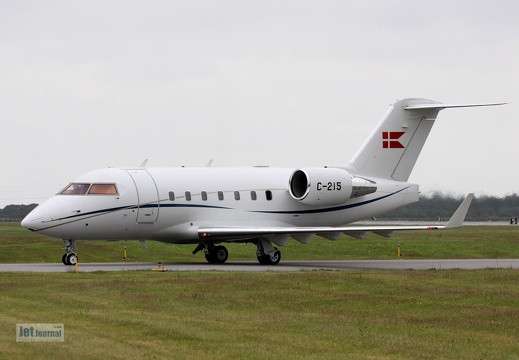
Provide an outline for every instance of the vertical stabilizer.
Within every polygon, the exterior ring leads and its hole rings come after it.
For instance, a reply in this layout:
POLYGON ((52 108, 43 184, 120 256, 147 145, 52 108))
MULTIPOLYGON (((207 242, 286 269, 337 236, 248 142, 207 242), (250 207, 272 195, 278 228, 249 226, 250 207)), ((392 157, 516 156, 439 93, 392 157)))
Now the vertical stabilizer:
POLYGON ((374 130, 353 158, 350 164, 358 174, 380 178, 391 179, 399 181, 407 181, 437 116, 440 110, 444 108, 443 104, 432 100, 413 98, 400 100, 393 104, 374 130))
POLYGON ((356 174, 400 181, 407 181, 420 153, 437 116, 440 111, 447 108, 459 108, 503 105, 507 103, 467 104, 443 104, 432 100, 416 98, 400 100, 393 104, 374 130, 352 159, 348 167, 356 174))

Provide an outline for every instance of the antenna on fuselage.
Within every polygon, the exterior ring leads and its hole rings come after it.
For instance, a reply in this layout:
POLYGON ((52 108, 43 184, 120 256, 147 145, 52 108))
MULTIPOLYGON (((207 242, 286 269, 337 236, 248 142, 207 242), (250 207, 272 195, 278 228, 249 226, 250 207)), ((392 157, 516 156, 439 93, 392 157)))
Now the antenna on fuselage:
POLYGON ((143 168, 146 166, 146 165, 148 161, 148 159, 145 159, 141 165, 138 167, 143 168))
POLYGON ((211 167, 214 160, 215 159, 210 159, 209 162, 204 166, 207 167, 211 167))

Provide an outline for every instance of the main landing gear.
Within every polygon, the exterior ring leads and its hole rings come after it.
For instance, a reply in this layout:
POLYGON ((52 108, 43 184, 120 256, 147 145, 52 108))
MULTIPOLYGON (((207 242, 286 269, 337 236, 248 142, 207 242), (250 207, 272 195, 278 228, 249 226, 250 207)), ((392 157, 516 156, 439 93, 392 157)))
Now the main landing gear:
POLYGON ((77 252, 76 241, 74 240, 67 240, 63 239, 66 252, 63 256, 62 259, 63 264, 68 265, 76 265, 78 258, 76 252, 77 252))
MULTIPOLYGON (((272 246, 271 242, 265 239, 259 239, 256 241, 257 249, 256 254, 258 262, 263 265, 277 265, 281 259, 281 252, 276 248, 272 246)), ((217 246, 213 243, 200 243, 193 252, 193 255, 200 251, 203 250, 207 261, 212 264, 222 264, 226 262, 228 258, 228 250, 223 246, 219 245, 217 246)))
POLYGON ((208 244, 200 243, 197 247, 193 252, 194 255, 201 250, 203 250, 207 261, 212 264, 222 264, 226 262, 228 258, 228 250, 223 246, 220 245, 215 247, 214 243, 206 243, 208 244))
POLYGON ((256 253, 258 262, 263 265, 276 265, 280 262, 281 258, 281 252, 277 248, 273 247, 269 240, 263 239, 259 239, 257 243, 257 251, 256 253))

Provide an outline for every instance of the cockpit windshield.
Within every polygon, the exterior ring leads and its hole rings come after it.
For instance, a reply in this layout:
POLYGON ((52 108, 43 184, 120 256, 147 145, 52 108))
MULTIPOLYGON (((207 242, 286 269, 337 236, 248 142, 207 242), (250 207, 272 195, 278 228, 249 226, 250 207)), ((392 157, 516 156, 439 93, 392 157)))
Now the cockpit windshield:
POLYGON ((91 184, 81 183, 73 183, 71 184, 70 184, 63 190, 58 194, 62 195, 82 195, 86 194, 91 184))
POLYGON ((101 184, 79 183, 71 183, 63 190, 58 195, 117 195, 118 193, 117 188, 115 184, 101 184))

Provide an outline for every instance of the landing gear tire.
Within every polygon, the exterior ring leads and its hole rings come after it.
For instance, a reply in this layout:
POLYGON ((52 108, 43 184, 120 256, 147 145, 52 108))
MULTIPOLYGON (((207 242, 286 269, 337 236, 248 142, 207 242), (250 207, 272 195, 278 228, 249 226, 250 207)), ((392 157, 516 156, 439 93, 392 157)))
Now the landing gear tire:
POLYGON ((280 262, 281 258, 281 252, 277 250, 276 250, 274 254, 271 256, 270 257, 270 264, 272 265, 276 265, 280 262))
POLYGON ((272 255, 272 256, 268 254, 264 254, 262 255, 258 254, 257 257, 258 262, 262 265, 276 265, 280 262, 281 258, 281 253, 280 251, 276 249, 276 250, 272 255))
POLYGON ((69 265, 76 265, 78 258, 76 254, 72 253, 67 255, 67 261, 69 265))
POLYGON ((77 255, 73 253, 68 253, 70 254, 64 254, 62 258, 62 260, 63 264, 68 265, 76 265, 78 259, 77 255))
POLYGON ((260 264, 263 265, 268 265, 268 259, 266 258, 271 258, 267 255, 257 255, 257 259, 260 264))
POLYGON ((223 246, 216 246, 212 248, 208 248, 206 252, 205 253, 206 260, 210 263, 215 264, 222 264, 226 262, 228 258, 228 250, 223 246))

